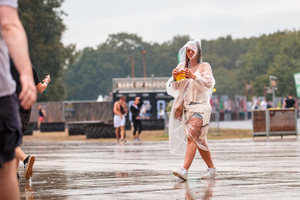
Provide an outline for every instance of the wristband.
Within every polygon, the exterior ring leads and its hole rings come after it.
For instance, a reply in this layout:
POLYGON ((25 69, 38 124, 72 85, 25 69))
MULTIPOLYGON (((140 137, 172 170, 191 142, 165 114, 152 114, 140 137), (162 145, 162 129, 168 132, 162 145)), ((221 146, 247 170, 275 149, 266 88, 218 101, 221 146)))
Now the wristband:
POLYGON ((46 81, 43 83, 47 83, 47 87, 45 89, 46 94, 47 92, 47 88, 49 84, 50 83, 46 81))

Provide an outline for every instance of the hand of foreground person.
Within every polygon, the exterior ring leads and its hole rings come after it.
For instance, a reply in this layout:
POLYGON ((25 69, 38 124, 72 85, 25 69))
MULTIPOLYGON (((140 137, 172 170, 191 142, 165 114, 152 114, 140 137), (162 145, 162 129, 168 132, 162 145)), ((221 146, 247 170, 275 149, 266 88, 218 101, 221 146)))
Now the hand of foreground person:
POLYGON ((22 86, 22 90, 19 96, 20 101, 20 105, 26 110, 31 108, 31 107, 36 100, 37 96, 37 91, 33 81, 33 77, 32 76, 24 75, 20 75, 20 81, 22 86))
POLYGON ((50 75, 47 75, 43 81, 43 83, 46 82, 49 84, 51 80, 50 77, 50 75))

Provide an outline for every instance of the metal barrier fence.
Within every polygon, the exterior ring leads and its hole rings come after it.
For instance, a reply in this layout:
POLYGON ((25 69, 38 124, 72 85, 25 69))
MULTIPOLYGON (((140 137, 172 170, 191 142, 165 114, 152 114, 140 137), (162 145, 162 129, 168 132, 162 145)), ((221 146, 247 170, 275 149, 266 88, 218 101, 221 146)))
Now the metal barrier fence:
POLYGON ((209 130, 208 134, 213 134, 220 135, 220 113, 218 112, 212 112, 211 114, 211 118, 209 126, 209 130))
POLYGON ((283 137, 283 135, 296 135, 297 137, 297 111, 294 109, 269 109, 265 110, 261 110, 253 111, 252 116, 253 116, 252 120, 253 128, 253 137, 258 136, 267 136, 268 139, 270 135, 271 136, 279 136, 283 137))

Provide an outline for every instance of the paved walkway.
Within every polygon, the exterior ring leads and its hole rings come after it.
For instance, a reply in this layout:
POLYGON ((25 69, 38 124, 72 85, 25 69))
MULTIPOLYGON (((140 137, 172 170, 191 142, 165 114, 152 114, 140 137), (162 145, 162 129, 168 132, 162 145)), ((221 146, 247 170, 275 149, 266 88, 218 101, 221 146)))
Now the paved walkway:
MULTIPOLYGON (((231 200, 236 199, 291 200, 300 198, 300 141, 293 136, 282 139, 275 137, 266 142, 265 138, 237 140, 218 140, 210 141, 209 145, 212 151, 212 157, 219 171, 219 177, 215 180, 201 180, 201 176, 206 168, 198 153, 189 173, 189 181, 181 182, 170 174, 172 170, 182 165, 184 156, 170 155, 168 148, 168 142, 142 142, 137 144, 132 142, 121 144, 88 141, 78 142, 25 142, 22 147, 25 152, 36 156, 36 162, 34 166, 34 175, 32 180, 28 182, 21 178, 20 183, 20 188, 22 199, 118 199, 179 199, 208 199, 231 200)), ((23 177, 23 171, 20 167, 20 172, 23 177)))

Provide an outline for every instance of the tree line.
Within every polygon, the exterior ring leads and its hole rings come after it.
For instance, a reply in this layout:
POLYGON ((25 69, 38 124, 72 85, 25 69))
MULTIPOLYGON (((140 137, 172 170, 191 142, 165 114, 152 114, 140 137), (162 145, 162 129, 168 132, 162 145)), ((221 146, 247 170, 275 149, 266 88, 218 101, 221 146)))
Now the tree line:
MULTIPOLYGON (((189 35, 177 35, 170 40, 160 44, 155 42, 145 42, 139 35, 128 33, 118 33, 109 35, 105 42, 101 43, 95 48, 87 47, 82 50, 77 50, 74 44, 64 46, 61 41, 62 35, 66 28, 61 17, 66 14, 60 8, 64 0, 24 0, 19 2, 20 17, 28 36, 31 60, 42 77, 47 74, 51 74, 52 82, 49 86, 48 93, 39 96, 39 101, 80 100, 96 100, 99 94, 106 95, 112 91, 112 78, 132 77, 132 61, 134 61, 134 77, 143 77, 143 51, 145 51, 146 72, 148 77, 152 75, 156 77, 170 77, 172 69, 178 65, 177 55, 180 48, 188 41, 192 39, 189 35)), ((272 34, 249 38, 233 39, 230 35, 213 40, 202 40, 203 61, 211 63, 216 82, 216 95, 244 95, 244 81, 253 82, 253 96, 263 96, 265 92, 264 85, 269 86, 269 75, 278 77, 276 96, 285 96, 289 93, 296 95, 293 74, 300 71, 300 30, 283 30, 272 34)))
MULTIPOLYGON (((202 40, 203 60, 211 64, 216 81, 216 95, 245 95, 244 82, 248 83, 253 82, 253 96, 263 96, 265 93, 265 86, 269 86, 269 75, 276 76, 278 88, 276 92, 276 96, 285 96, 289 93, 295 94, 295 88, 293 74, 300 71, 299 52, 300 54, 300 32, 295 30, 291 31, 286 30, 258 37, 238 39, 232 39, 231 36, 221 37, 215 40, 202 40)), ((77 61, 68 67, 65 82, 68 89, 67 98, 71 100, 96 99, 99 94, 108 94, 112 89, 112 78, 119 77, 131 77, 131 57, 134 57, 135 77, 143 77, 143 68, 142 51, 146 51, 145 55, 147 76, 153 75, 156 77, 166 76, 170 78, 172 69, 177 66, 178 62, 177 57, 178 51, 187 41, 192 39, 188 35, 182 36, 176 36, 171 40, 161 44, 144 42, 141 37, 134 34, 124 33, 110 34, 107 40, 95 49, 91 48, 86 48, 77 54, 77 61)))

